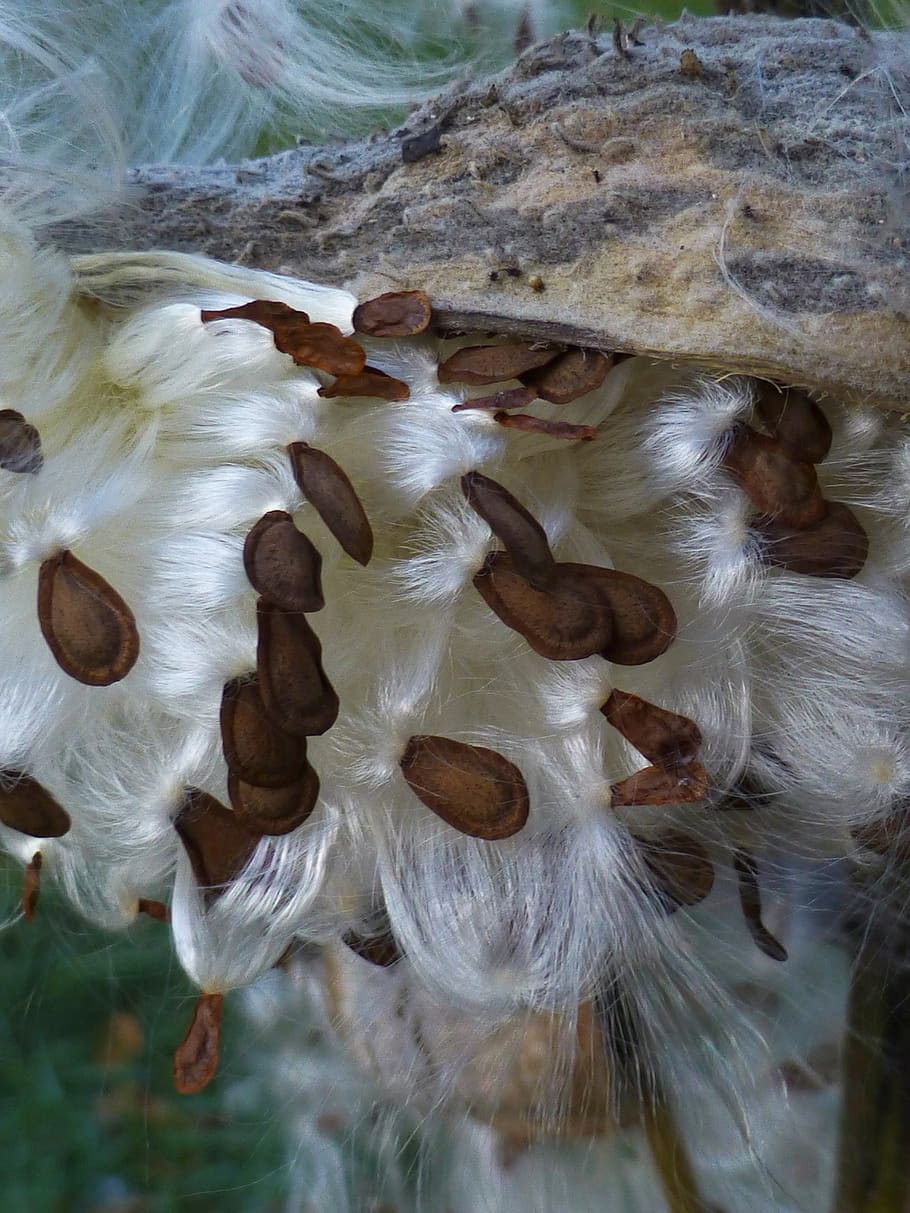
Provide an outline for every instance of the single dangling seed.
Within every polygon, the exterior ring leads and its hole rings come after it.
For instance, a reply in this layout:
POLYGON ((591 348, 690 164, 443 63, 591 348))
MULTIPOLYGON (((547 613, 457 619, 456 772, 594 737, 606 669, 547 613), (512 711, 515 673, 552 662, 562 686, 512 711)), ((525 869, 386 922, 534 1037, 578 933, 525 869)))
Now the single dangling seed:
POLYGON ((574 348, 559 356, 542 368, 521 374, 522 382, 535 388, 541 399, 560 405, 567 404, 595 390, 601 386, 613 364, 613 358, 597 350, 574 348))
POLYGON ((780 440, 763 435, 744 425, 734 426, 731 442, 724 453, 723 465, 734 477, 759 513, 767 516, 779 525, 800 529, 814 526, 824 519, 826 508, 813 464, 796 458, 780 440))
POLYGON ((173 1069, 175 1088, 179 1094, 195 1094, 204 1088, 212 1079, 216 1071, 218 1062, 223 1004, 223 994, 204 993, 198 998, 187 1034, 176 1050, 173 1069))
POLYGON ((44 857, 40 851, 36 851, 24 870, 21 897, 21 905, 23 916, 26 922, 30 922, 34 920, 40 893, 40 874, 44 857))
POLYGON ((853 513, 840 502, 826 502, 826 516, 814 527, 802 530, 791 530, 769 519, 756 520, 756 529, 766 542, 764 557, 768 563, 802 575, 833 579, 851 579, 861 571, 868 555, 869 543, 868 535, 853 513))
POLYGON ((244 546, 243 559, 247 577, 258 592, 283 609, 291 611, 314 612, 321 610, 324 605, 321 583, 321 556, 308 537, 299 530, 287 512, 275 510, 264 514, 247 536, 244 546))
POLYGON ((368 564, 372 554, 373 536, 369 521, 361 503, 347 475, 330 456, 304 442, 295 442, 288 446, 294 477, 301 491, 318 512, 323 521, 345 552, 362 565, 368 564))
POLYGON ((61 837, 67 833, 72 825, 68 814, 52 795, 34 778, 20 771, 11 769, 0 769, 0 821, 5 825, 22 833, 39 838, 61 837))
POLYGON ((366 365, 360 374, 338 376, 331 385, 318 388, 317 394, 322 398, 330 399, 342 397, 365 397, 382 399, 388 402, 402 402, 410 399, 410 389, 407 383, 391 376, 377 368, 366 365))

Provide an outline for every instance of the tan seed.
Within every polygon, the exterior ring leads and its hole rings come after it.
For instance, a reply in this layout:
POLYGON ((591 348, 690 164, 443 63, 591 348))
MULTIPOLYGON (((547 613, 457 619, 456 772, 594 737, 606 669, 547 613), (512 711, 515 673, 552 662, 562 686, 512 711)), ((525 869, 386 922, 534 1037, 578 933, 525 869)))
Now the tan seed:
POLYGON ((289 833, 305 822, 312 813, 318 798, 320 784, 315 771, 308 763, 303 775, 296 783, 279 788, 264 788, 247 783, 231 772, 228 779, 229 798, 237 816, 247 830, 263 835, 276 836, 289 833))
POLYGON ((461 487, 468 504, 489 526, 495 536, 503 544, 519 574, 538 586, 547 584, 557 568, 544 529, 529 511, 500 483, 476 471, 470 471, 462 477, 461 487))
POLYGON ((185 1037, 176 1050, 173 1069, 175 1088, 179 1094, 194 1094, 206 1087, 215 1074, 218 1062, 223 1003, 223 994, 201 994, 195 1005, 192 1021, 185 1037))
POLYGON ((522 375, 522 382, 535 387, 539 397, 549 402, 561 405, 569 403, 595 390, 601 386, 613 364, 613 358, 597 350, 574 348, 559 356, 546 366, 522 375))
POLYGON ((519 832, 525 826, 529 812, 529 792, 520 770, 496 751, 438 736, 418 735, 410 738, 400 765, 408 785, 422 802, 448 824, 466 835, 490 841, 505 839, 519 832))
POLYGON ((611 662, 625 666, 635 666, 648 663, 664 653, 674 641, 677 631, 677 617, 669 600, 660 588, 633 575, 618 570, 598 569, 596 574, 603 586, 602 592, 613 613, 613 635, 601 654, 611 662))
POLYGON ((561 440, 578 441, 592 441, 598 436, 597 426, 581 425, 543 418, 539 418, 528 414, 503 412, 494 414, 494 420, 505 428, 510 428, 529 433, 537 433, 561 440))
POLYGON ((525 372, 545 365, 557 356, 558 351, 551 349, 541 349, 527 343, 511 343, 507 344, 464 347, 453 354, 437 368, 437 376, 440 383, 458 382, 476 385, 486 385, 515 378, 525 372))
POLYGON ((751 853, 744 850, 737 850, 733 857, 733 864, 739 880, 739 895, 742 912, 751 936, 758 949, 771 959, 782 962, 788 958, 787 950, 765 927, 761 919, 762 906, 757 864, 751 853))
POLYGON ((654 806, 689 803, 702 799, 707 791, 707 775, 700 762, 693 762, 672 771, 653 765, 636 772, 624 780, 611 786, 612 801, 613 807, 632 806, 654 806))
POLYGON ((538 394, 536 388, 527 386, 503 390, 487 396, 471 398, 454 405, 451 410, 454 413, 473 410, 485 410, 504 411, 509 409, 526 407, 536 399, 538 394))
POLYGON ((347 475, 329 455, 303 442, 296 442, 287 446, 295 479, 302 493, 313 506, 345 552, 362 565, 369 563, 373 548, 373 536, 371 526, 361 503, 347 475))
POLYGON ((332 384, 318 389, 318 395, 323 398, 354 397, 366 397, 382 399, 388 402, 402 402, 410 399, 410 390, 408 384, 383 372, 377 368, 367 365, 361 373, 337 377, 332 384))
POLYGON ((812 528, 794 531, 766 519, 759 520, 757 528, 768 543, 763 555, 769 563, 794 573, 830 579, 852 579, 862 570, 868 554, 869 540, 865 531, 850 509, 838 502, 826 502, 826 513, 821 522, 812 528))
POLYGON ((18 770, 4 769, 0 771, 0 820, 5 825, 27 835, 40 838, 61 837, 69 831, 71 824, 69 815, 51 794, 34 778, 18 770))
POLYGON ((320 582, 322 557, 306 535, 299 531, 288 512, 274 510, 265 514, 250 531, 245 542, 243 556, 246 575, 255 589, 285 610, 307 612, 318 612, 325 605, 320 582))
POLYGON ((269 711, 265 703, 260 678, 253 677, 228 681, 223 689, 220 713, 220 723, 223 753, 229 769, 245 781, 261 787, 282 787, 301 779, 307 765, 306 743, 299 737, 290 735, 269 711))
POLYGON ((797 459, 815 464, 824 460, 829 452, 832 441, 832 430, 821 408, 805 394, 795 389, 779 389, 769 384, 761 384, 755 408, 762 421, 769 430, 797 459))
POLYGON ((601 709, 609 722, 651 763, 669 770, 691 762, 697 757, 702 740, 699 728, 692 720, 661 708, 633 694, 615 689, 601 709))
MULTIPOLYGON (((321 735, 335 723, 339 709, 338 698, 322 667, 320 642, 303 615, 283 611, 265 599, 259 599, 257 606, 258 629, 257 666, 263 704, 271 719, 282 729, 296 737, 321 735)), ((264 786, 263 780, 251 780, 264 786)))
POLYGON ((30 922, 34 920, 40 893, 40 874, 43 860, 42 853, 39 851, 34 853, 31 859, 24 869, 21 897, 21 905, 23 916, 26 922, 30 922))
POLYGON ((389 292, 361 303, 354 311, 352 323, 355 331, 374 337, 396 338, 411 336, 425 331, 431 321, 431 307, 429 297, 421 289, 412 291, 389 292))
POLYGON ((668 830, 653 838, 637 840, 650 873, 658 890, 666 899, 666 907, 671 912, 677 908, 699 904, 711 891, 714 881, 714 869, 705 847, 693 837, 680 831, 668 830))
POLYGON ((22 414, 13 409, 0 409, 0 468, 17 473, 37 473, 43 465, 43 458, 39 434, 36 428, 28 422, 22 414))
POLYGON ((723 465, 735 478, 758 512, 774 520, 777 524, 798 529, 814 526, 825 517, 825 504, 814 467, 809 463, 796 458, 780 440, 760 434, 746 426, 738 425, 734 431, 732 441, 724 456, 723 465))
POLYGON ((188 788, 185 793, 184 801, 174 820, 174 825, 190 860, 198 885, 209 891, 208 901, 214 899, 245 867, 256 848, 258 839, 243 827, 234 813, 210 795, 198 789, 188 788))

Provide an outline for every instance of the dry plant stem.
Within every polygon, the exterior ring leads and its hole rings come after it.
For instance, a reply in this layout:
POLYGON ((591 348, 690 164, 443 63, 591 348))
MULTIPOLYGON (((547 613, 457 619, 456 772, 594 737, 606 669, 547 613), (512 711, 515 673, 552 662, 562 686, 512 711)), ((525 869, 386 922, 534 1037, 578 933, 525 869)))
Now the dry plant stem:
MULTIPOLYGON (((825 20, 785 21, 759 16, 683 20, 672 26, 646 29, 628 50, 617 50, 609 33, 574 32, 528 50, 514 67, 494 80, 468 83, 427 105, 393 133, 322 149, 303 147, 240 166, 142 168, 135 172, 123 208, 94 222, 60 226, 53 237, 69 251, 168 249, 201 252, 224 260, 352 287, 362 299, 389 290, 424 288, 432 299, 436 323, 450 329, 512 333, 593 348, 646 353, 743 371, 904 410, 910 346, 905 265, 908 229, 897 176, 905 135, 883 67, 902 33, 872 33, 825 20), (404 140, 436 127, 442 137, 438 150, 404 162, 404 140)), ((111 265, 86 259, 78 265, 86 290, 105 298, 111 265)))
POLYGON ((696 1181, 689 1156, 679 1134, 671 1109, 660 1091, 654 1091, 649 1099, 642 1114, 643 1127, 661 1183, 668 1213, 709 1213, 709 1208, 699 1197, 696 1181))

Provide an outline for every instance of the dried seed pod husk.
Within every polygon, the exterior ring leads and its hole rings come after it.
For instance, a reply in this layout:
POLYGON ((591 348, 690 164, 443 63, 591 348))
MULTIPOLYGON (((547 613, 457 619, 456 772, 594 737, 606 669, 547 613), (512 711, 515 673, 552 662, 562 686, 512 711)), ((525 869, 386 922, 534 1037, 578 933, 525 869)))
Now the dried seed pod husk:
POLYGON ((635 838, 658 892, 662 895, 666 909, 672 912, 681 907, 697 905, 708 896, 713 886, 715 873, 707 851, 699 841, 682 831, 666 830, 652 838, 635 838))
POLYGON ((303 777, 307 764, 307 753, 305 741, 286 730, 265 703, 260 678, 249 677, 230 681, 223 688, 220 712, 220 724, 223 753, 229 769, 245 781, 261 787, 284 787, 303 777))
POLYGON ((595 426, 574 424, 557 420, 537 417, 527 414, 502 412, 494 414, 494 420, 501 426, 518 430, 522 432, 543 434, 549 437, 570 441, 593 441, 598 435, 599 429, 595 426))
POLYGON ((677 618, 672 605, 664 592, 657 586, 633 575, 613 569, 598 569, 597 575, 603 587, 602 592, 611 607, 613 618, 613 635, 602 651, 602 656, 613 663, 625 666, 635 666, 648 663, 664 653, 674 641, 677 631, 677 618))
POLYGON ((187 788, 183 802, 174 820, 174 826, 189 857, 198 886, 209 891, 211 900, 243 870, 256 848, 259 839, 244 828, 235 814, 211 795, 195 788, 187 788))
POLYGON ((317 392, 320 397, 329 399, 343 397, 363 397, 383 399, 388 402, 402 402, 410 399, 410 389, 407 383, 391 376, 377 368, 366 365, 360 374, 338 376, 331 385, 320 387, 317 392))
POLYGON ((569 403, 595 390, 601 386, 613 364, 613 357, 593 349, 576 348, 567 351, 542 368, 524 373, 521 377, 523 383, 534 387, 539 397, 549 402, 561 405, 569 403))
POLYGON ((21 908, 25 921, 30 922, 34 920, 40 893, 40 876, 43 860, 42 852, 38 851, 33 854, 31 859, 24 869, 21 896, 21 908))
POLYGON ((262 701, 269 716, 283 730, 297 737, 321 735, 335 723, 339 708, 338 698, 322 667, 320 642, 303 615, 284 611, 261 597, 257 603, 258 635, 257 668, 262 701))
POLYGON ((611 786, 612 801, 613 807, 683 804, 700 800, 706 795, 708 784, 707 775, 701 763, 693 762, 671 770, 653 765, 636 772, 622 781, 611 786))
POLYGON ((303 494, 313 506, 345 552, 362 565, 369 563, 373 548, 373 534, 367 515, 347 475, 330 456, 304 442, 296 442, 287 446, 295 479, 303 494))
POLYGON ((422 289, 411 291, 388 292, 363 302, 354 310, 352 322, 355 331, 374 337, 396 338, 412 336, 425 331, 431 321, 431 306, 429 297, 422 289))
POLYGON ((411 737, 400 763, 403 774, 411 789, 423 803, 447 823, 464 834, 489 841, 505 839, 519 832, 527 822, 529 811, 529 793, 521 771, 496 751, 439 736, 417 735, 411 737))
POLYGON ((799 460, 815 464, 824 460, 829 452, 832 441, 832 430, 821 408, 804 393, 795 389, 781 389, 763 382, 759 387, 756 403, 756 411, 764 424, 774 436, 799 460))
POLYGON ((0 409, 0 468, 14 473, 31 474, 37 473, 43 465, 43 459, 39 431, 18 411, 11 409, 0 409))
POLYGON ((308 537, 299 530, 287 512, 275 510, 264 514, 248 534, 244 545, 243 558, 247 577, 258 592, 288 611, 317 612, 325 605, 321 585, 321 556, 308 537))
POLYGON ((518 573, 537 586, 546 585, 557 568, 544 529, 534 516, 500 483, 476 471, 470 471, 462 477, 461 487, 468 504, 490 527, 494 535, 503 544, 518 573))
POLYGON ((60 837, 66 834, 72 825, 68 814, 52 795, 37 780, 23 772, 12 769, 2 769, 0 773, 0 823, 27 835, 40 838, 60 837))
POLYGON ((866 532, 853 513, 840 502, 826 502, 826 513, 822 521, 812 528, 796 530, 781 526, 776 520, 764 519, 757 520, 756 528, 765 540, 764 557, 769 563, 793 572, 809 576, 834 579, 851 579, 861 571, 868 555, 869 541, 866 532))
POLYGON ((811 527, 822 521, 826 508, 815 470, 812 464, 796 458, 780 440, 759 433, 744 425, 737 425, 723 459, 723 465, 735 478, 759 513, 773 519, 780 525, 800 529, 811 527))
POLYGON ((265 788, 247 783, 233 772, 229 772, 228 791, 231 804, 238 818, 249 832, 272 836, 277 836, 289 833, 305 822, 311 815, 318 799, 320 784, 315 770, 307 763, 303 776, 294 783, 280 788, 265 788))
POLYGON ((545 365, 556 357, 559 351, 548 347, 538 348, 534 344, 514 342, 507 344, 462 347, 437 367, 437 376, 440 383, 463 383, 475 385, 487 385, 515 378, 528 371, 545 365))
POLYGON ((134 665, 139 653, 139 638, 134 616, 122 598, 103 577, 65 550, 41 562, 38 583, 38 620, 43 635, 55 659, 64 671, 78 681, 91 686, 107 686, 124 678, 134 665))
POLYGON ((223 994, 203 993, 197 1000, 190 1026, 185 1037, 176 1050, 173 1069, 175 1088, 179 1094, 193 1094, 203 1089, 212 1079, 217 1069, 223 1004, 223 994))
POLYGON ((752 939, 761 952, 773 960, 782 962, 788 958, 787 950, 766 928, 761 918, 762 908, 757 863, 750 852, 743 850, 734 851, 733 863, 739 882, 739 895, 742 912, 752 939))
POLYGON ((609 722, 651 763, 664 768, 673 768, 693 761, 697 756, 702 740, 701 732, 696 724, 687 717, 667 711, 633 694, 615 688, 601 710, 609 722))
POLYGON ((526 407, 536 399, 538 394, 536 388, 527 386, 517 388, 502 390, 491 395, 467 399, 453 406, 451 410, 454 413, 475 410, 484 410, 505 411, 510 409, 526 407))

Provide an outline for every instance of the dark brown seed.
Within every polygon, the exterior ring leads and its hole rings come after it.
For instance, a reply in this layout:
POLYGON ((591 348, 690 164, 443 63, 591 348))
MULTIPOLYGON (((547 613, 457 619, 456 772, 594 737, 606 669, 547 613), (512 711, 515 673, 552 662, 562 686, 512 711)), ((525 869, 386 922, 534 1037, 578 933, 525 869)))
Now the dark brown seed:
POLYGON ((600 387, 613 364, 613 358, 596 350, 575 348, 559 356, 545 367, 522 374, 522 382, 535 387, 540 398, 559 405, 567 404, 600 387))
POLYGON ((367 365, 360 374, 339 376, 330 386, 318 388, 318 395, 323 398, 354 397, 365 397, 378 398, 390 402, 402 402, 410 399, 410 390, 408 384, 378 369, 367 365))
POLYGON ((667 830, 654 838, 637 838, 646 864, 659 892, 665 896, 669 910, 698 904, 708 896, 714 884, 714 869, 706 850, 696 839, 680 831, 667 830))
POLYGON ((315 771, 308 763, 302 778, 295 783, 281 788, 263 788, 247 783, 230 771, 228 779, 229 798, 236 814, 246 829, 252 833, 271 836, 283 835, 297 828, 309 818, 317 802, 320 784, 315 771))
POLYGON ((345 552, 363 566, 372 558, 373 536, 369 521, 361 503, 347 475, 329 455, 303 442, 296 442, 287 446, 295 479, 302 492, 318 513, 345 552))
POLYGON ((3 769, 0 773, 0 823, 27 835, 40 838, 60 837, 67 833, 72 825, 68 814, 51 794, 37 780, 19 770, 3 769))
POLYGON ((466 835, 490 841, 505 839, 519 832, 525 826, 529 812, 529 798, 527 786, 520 770, 496 751, 439 736, 419 735, 410 738, 400 765, 405 778, 414 794, 445 822, 466 835))
POLYGON ((22 414, 13 409, 0 409, 0 468, 17 473, 37 473, 43 465, 43 458, 39 434, 36 428, 28 422, 22 414))
POLYGON ((586 566, 557 564, 552 577, 542 590, 537 588, 521 575, 510 556, 504 552, 492 552, 472 581, 487 604, 506 625, 519 633, 538 654, 553 660, 578 660, 601 652, 610 642, 613 632, 613 615, 599 579, 592 579, 585 574, 586 566))
POLYGON ((556 568, 544 529, 528 510, 502 485, 476 471, 470 471, 462 477, 461 486, 468 504, 490 527, 493 533, 505 547, 518 573, 537 586, 547 585, 556 568))
POLYGON ((473 410, 489 410, 500 411, 526 407, 536 399, 538 394, 536 388, 527 386, 504 390, 487 396, 471 398, 452 406, 452 413, 473 410))
POLYGON ((464 347, 453 354, 437 367, 437 376, 440 383, 458 382, 476 385, 487 385, 515 378, 527 371, 546 365, 557 356, 558 351, 551 349, 541 349, 526 343, 511 343, 507 344, 464 347))
POLYGON ((265 702, 260 679, 254 677, 229 681, 223 689, 220 713, 220 723, 223 753, 229 769, 245 781, 261 787, 282 787, 295 782, 303 776, 307 766, 306 744, 300 737, 290 735, 268 709, 265 702))
POLYGON ((25 921, 30 922, 34 920, 40 893, 40 874, 43 860, 42 853, 39 851, 34 853, 31 859, 24 869, 21 899, 21 907, 25 921))
POLYGON ((598 427, 587 425, 580 425, 532 416, 528 414, 502 412, 494 414, 494 420, 503 427, 510 428, 529 433, 538 433, 562 440, 581 441, 592 441, 598 436, 598 427))
POLYGON ((262 595, 288 611, 315 612, 325 606, 320 582, 322 557, 307 536, 298 530, 289 514, 275 509, 265 514, 250 531, 245 542, 243 556, 245 571, 253 587, 262 595))
POLYGON ((289 354, 297 364, 313 367, 335 375, 357 374, 363 370, 365 363, 365 352, 357 342, 343 335, 337 326, 324 323, 311 323, 307 314, 296 310, 281 302, 258 300, 251 303, 218 311, 202 310, 201 317, 204 322, 231 317, 247 319, 258 323, 272 332, 275 346, 281 352, 289 354))
POLYGON ((663 709, 635 695, 615 689, 601 709, 607 719, 649 762, 668 770, 692 762, 697 756, 702 739, 698 726, 690 719, 663 709))
POLYGON ((159 900, 141 898, 138 899, 137 912, 144 914, 157 921, 168 923, 170 922, 170 914, 168 906, 159 900))
POLYGON ((43 635, 56 661, 67 674, 86 685, 107 686, 124 678, 134 665, 139 653, 139 638, 134 616, 122 598, 104 578, 81 562, 70 551, 63 551, 41 563, 38 582, 38 620, 43 635))
POLYGON ((310 323, 309 316, 304 312, 295 310, 284 302, 268 300, 256 300, 249 303, 219 310, 202 310, 201 319, 203 323, 221 319, 234 318, 247 319, 271 330, 278 324, 287 322, 293 319, 300 323, 310 323))
POLYGON ((192 1021, 185 1037, 176 1050, 173 1069, 175 1088, 179 1094, 195 1094, 204 1088, 214 1076, 218 1062, 223 1002, 223 994, 201 994, 195 1005, 192 1021))
MULTIPOLYGON (((321 735, 335 723, 339 708, 338 698, 322 667, 320 642, 303 614, 285 612, 261 597, 257 603, 258 629, 257 668, 263 704, 270 717, 281 729, 298 737, 321 735)), ((265 786, 264 781, 253 779, 249 781, 265 786)))
POLYGON ((653 765, 636 772, 621 782, 611 786, 613 807, 681 804, 697 801, 703 798, 707 791, 707 775, 700 762, 692 762, 684 766, 669 770, 653 765))
POLYGON ((354 311, 352 323, 355 331, 374 337, 394 338, 411 336, 423 332, 429 325, 431 318, 431 307, 429 297, 421 289, 412 291, 389 292, 361 303, 354 311))
POLYGON ((868 554, 869 540, 865 531, 850 509, 838 502, 826 502, 827 513, 819 524, 809 529, 794 531, 767 519, 758 520, 757 529, 768 542, 764 554, 769 563, 795 573, 830 579, 852 579, 862 570, 868 554))
POLYGON ((734 477, 760 514, 768 516, 780 525, 800 529, 814 526, 825 517, 825 504, 814 468, 811 463, 798 460, 780 440, 763 435, 746 426, 739 425, 734 429, 732 442, 724 454, 723 465, 734 477))
POLYGON ((820 407, 805 394, 795 389, 779 389, 769 383, 760 386, 756 407, 757 413, 767 428, 797 459, 815 464, 824 460, 829 452, 832 441, 831 427, 820 407))
POLYGON ((256 848, 258 839, 243 827, 234 813, 210 795, 197 789, 190 788, 186 790, 183 804, 174 820, 174 826, 186 850, 199 886, 210 891, 212 899, 243 870, 256 848))
POLYGON ((749 851, 736 850, 733 857, 733 865, 738 877, 740 902, 743 915, 752 938, 759 950, 774 961, 785 961, 788 957, 787 949, 765 928, 761 918, 761 895, 756 861, 749 851))
MULTIPOLYGON (((613 637, 601 652, 604 658, 616 664, 630 666, 645 664, 655 659, 668 649, 676 637, 677 627, 676 614, 667 596, 656 586, 633 575, 616 570, 598 569, 598 576, 605 587, 603 593, 613 612, 613 637)), ((576 566, 586 568, 593 566, 576 566)))

